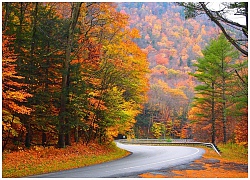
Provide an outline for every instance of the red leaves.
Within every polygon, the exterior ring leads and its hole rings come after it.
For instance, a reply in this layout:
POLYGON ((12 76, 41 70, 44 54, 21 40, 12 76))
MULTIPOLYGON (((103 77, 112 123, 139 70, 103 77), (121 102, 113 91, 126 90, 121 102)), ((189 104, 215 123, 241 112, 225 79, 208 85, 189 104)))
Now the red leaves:
MULTIPOLYGON (((236 127, 234 133, 235 131, 235 140, 237 144, 246 146, 247 148, 248 144, 248 120, 247 116, 244 116, 238 123, 236 127)), ((247 108, 245 109, 242 110, 245 111, 247 114, 248 109, 247 108)))

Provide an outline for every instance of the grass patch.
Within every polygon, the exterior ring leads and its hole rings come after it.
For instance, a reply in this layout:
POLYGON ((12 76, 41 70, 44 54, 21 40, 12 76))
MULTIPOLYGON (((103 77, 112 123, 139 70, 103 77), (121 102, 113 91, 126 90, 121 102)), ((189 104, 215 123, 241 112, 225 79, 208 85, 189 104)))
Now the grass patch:
POLYGON ((130 154, 126 151, 117 147, 113 144, 104 146, 92 143, 88 146, 81 144, 75 144, 72 146, 67 147, 63 149, 59 149, 52 147, 48 148, 38 147, 34 147, 33 149, 16 152, 8 153, 3 153, 2 168, 2 178, 24 177, 33 175, 40 174, 69 169, 82 167, 96 164, 113 160, 121 158, 130 154))
POLYGON ((221 152, 221 156, 218 155, 213 149, 209 148, 205 148, 206 150, 206 154, 205 152, 204 157, 209 158, 214 158, 219 159, 223 161, 239 163, 247 164, 248 162, 248 148, 232 143, 228 143, 226 144, 218 144, 218 148, 219 148, 221 152))

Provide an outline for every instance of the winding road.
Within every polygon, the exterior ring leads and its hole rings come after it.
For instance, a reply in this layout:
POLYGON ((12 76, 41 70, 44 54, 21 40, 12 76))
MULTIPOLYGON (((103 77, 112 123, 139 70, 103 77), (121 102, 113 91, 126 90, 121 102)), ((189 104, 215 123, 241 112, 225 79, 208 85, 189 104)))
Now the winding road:
POLYGON ((126 157, 121 159, 100 164, 86 167, 69 170, 34 176, 31 177, 38 178, 98 178, 105 177, 109 178, 113 178, 126 177, 135 175, 154 170, 166 169, 174 166, 188 163, 192 161, 201 157, 205 150, 199 148, 179 146, 152 146, 136 145, 132 145, 122 144, 117 142, 117 146, 133 153, 126 157))

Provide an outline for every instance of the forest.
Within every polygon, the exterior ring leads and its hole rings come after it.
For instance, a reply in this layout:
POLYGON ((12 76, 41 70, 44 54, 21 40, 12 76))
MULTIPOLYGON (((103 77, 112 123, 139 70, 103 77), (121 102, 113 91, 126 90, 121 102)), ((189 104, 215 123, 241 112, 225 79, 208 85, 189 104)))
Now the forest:
MULTIPOLYGON (((63 148, 79 142, 87 145, 91 142, 106 143, 112 142, 119 134, 124 135, 128 138, 191 138, 198 141, 218 143, 234 142, 243 145, 247 145, 248 131, 247 127, 248 121, 248 69, 247 56, 238 51, 226 38, 216 24, 203 15, 186 19, 185 8, 175 3, 143 3, 65 2, 61 3, 49 2, 3 2, 2 7, 2 144, 3 150, 17 150, 21 147, 42 146, 55 146, 59 148, 63 148)), ((242 39, 244 35, 231 29, 234 36, 242 39)))
MULTIPOLYGON (((148 93, 148 100, 144 107, 143 112, 136 117, 137 121, 134 128, 135 136, 139 138, 191 138, 198 141, 216 143, 225 142, 235 142, 243 145, 247 145, 248 90, 247 83, 248 72, 247 61, 247 55, 238 51, 224 36, 220 28, 204 14, 193 18, 186 18, 185 9, 181 6, 175 3, 122 3, 118 5, 120 12, 131 15, 130 26, 139 29, 142 38, 134 40, 148 55, 149 67, 151 71, 149 75, 149 81, 150 87, 148 93)), ((234 34, 233 36, 244 40, 245 35, 231 27, 227 26, 230 32, 234 34)), ((248 47, 243 43, 241 47, 248 47)))

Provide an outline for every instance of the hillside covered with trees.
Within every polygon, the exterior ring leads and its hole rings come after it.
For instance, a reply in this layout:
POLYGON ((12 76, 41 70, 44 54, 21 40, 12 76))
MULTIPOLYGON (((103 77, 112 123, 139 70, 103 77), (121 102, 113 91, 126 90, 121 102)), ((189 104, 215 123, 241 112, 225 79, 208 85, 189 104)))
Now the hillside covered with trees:
MULTIPOLYGON (((137 122, 135 126, 135 135, 139 138, 157 138, 161 137, 176 138, 193 138, 199 141, 214 142, 231 141, 245 144, 247 140, 247 58, 238 52, 227 40, 221 41, 220 34, 222 34, 220 28, 204 14, 193 18, 186 18, 185 8, 175 3, 169 3, 160 2, 156 3, 119 3, 118 9, 121 13, 130 15, 130 27, 136 28, 140 31, 142 38, 134 40, 148 55, 149 66, 151 71, 149 75, 150 89, 148 93, 148 102, 145 104, 143 112, 137 116, 137 122), (217 48, 222 46, 221 52, 217 52, 217 57, 213 57, 213 68, 207 64, 201 63, 201 59, 204 58, 204 62, 208 61, 205 53, 219 36, 217 48), (212 91, 207 84, 212 76, 216 76, 214 89, 212 91), (206 80, 198 74, 205 73, 204 77, 209 75, 204 72, 211 68, 210 75, 206 80), (213 113, 211 113, 211 98, 214 98, 213 113), (203 70, 198 67, 205 66, 203 70), (219 66, 221 63, 223 67, 219 66)), ((230 28, 231 32, 242 38, 242 34, 239 33, 230 28)), ((210 54, 216 54, 216 47, 210 54)))

